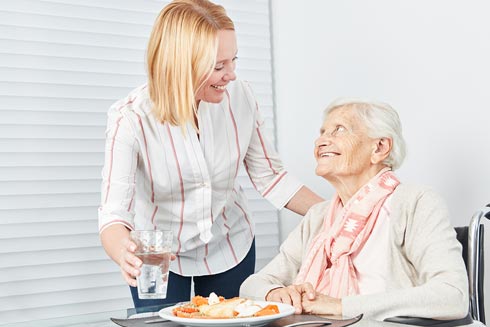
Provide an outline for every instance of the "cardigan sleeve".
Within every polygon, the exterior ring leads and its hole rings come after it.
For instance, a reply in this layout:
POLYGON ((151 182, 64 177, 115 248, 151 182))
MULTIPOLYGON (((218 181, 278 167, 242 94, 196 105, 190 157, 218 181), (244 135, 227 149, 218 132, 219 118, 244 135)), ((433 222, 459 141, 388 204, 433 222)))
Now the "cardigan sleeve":
POLYGON ((394 289, 381 293, 366 295, 347 296, 342 299, 343 316, 354 316, 361 313, 379 320, 396 316, 408 316, 441 319, 455 319, 464 317, 468 312, 468 286, 467 275, 462 255, 461 244, 457 241, 454 229, 450 224, 446 205, 441 197, 429 190, 417 193, 412 202, 406 197, 401 197, 400 209, 401 221, 405 222, 404 226, 395 232, 400 245, 399 250, 401 255, 405 256, 411 267, 413 285, 400 289, 394 289))

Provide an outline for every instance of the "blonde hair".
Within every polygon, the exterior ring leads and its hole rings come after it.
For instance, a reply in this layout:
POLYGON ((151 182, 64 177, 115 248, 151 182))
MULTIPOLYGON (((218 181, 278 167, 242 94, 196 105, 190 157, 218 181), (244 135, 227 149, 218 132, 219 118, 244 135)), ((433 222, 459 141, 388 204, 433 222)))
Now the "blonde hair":
POLYGON ((197 130, 194 117, 197 110, 195 95, 204 84, 211 74, 215 66, 218 46, 218 30, 234 30, 234 25, 223 7, 206 0, 175 0, 164 7, 155 21, 148 45, 147 54, 148 85, 150 98, 153 103, 153 110, 158 119, 162 122, 167 122, 173 125, 182 126, 190 120, 197 130))

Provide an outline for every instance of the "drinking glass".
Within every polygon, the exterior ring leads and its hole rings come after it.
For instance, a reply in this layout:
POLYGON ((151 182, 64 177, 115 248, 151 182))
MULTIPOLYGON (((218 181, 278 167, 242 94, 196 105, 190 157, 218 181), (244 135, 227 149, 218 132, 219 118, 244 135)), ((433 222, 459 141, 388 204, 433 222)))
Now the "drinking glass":
POLYGON ((172 231, 162 230, 137 230, 130 232, 130 238, 136 245, 135 255, 142 260, 143 264, 140 268, 141 273, 137 278, 138 297, 141 299, 162 299, 166 298, 168 279, 168 274, 170 262, 172 242, 172 231))

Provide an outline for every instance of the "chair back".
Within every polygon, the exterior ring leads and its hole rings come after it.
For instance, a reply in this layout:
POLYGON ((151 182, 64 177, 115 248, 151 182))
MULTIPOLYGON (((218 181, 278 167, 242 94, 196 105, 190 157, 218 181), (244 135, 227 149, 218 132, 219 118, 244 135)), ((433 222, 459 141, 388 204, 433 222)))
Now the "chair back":
POLYGON ((477 211, 471 218, 469 226, 459 227, 455 227, 458 241, 462 244, 463 252, 463 258, 467 269, 469 285, 470 311, 470 316, 475 320, 485 323, 484 292, 484 226, 480 223, 483 217, 490 219, 490 204, 483 210, 477 211))
POLYGON ((470 315, 473 320, 477 320, 485 323, 483 288, 484 262, 483 258, 484 226, 480 225, 478 232, 479 236, 475 238, 478 242, 480 250, 477 255, 476 267, 470 268, 468 265, 468 232, 469 228, 468 226, 456 227, 457 239, 462 245, 463 253, 463 257, 467 272, 468 273, 469 285, 473 285, 475 280, 477 281, 475 286, 476 292, 470 293, 470 315), (474 276, 473 271, 478 273, 474 276), (473 275, 473 279, 469 277, 473 275), (475 314, 476 311, 479 314, 475 314))

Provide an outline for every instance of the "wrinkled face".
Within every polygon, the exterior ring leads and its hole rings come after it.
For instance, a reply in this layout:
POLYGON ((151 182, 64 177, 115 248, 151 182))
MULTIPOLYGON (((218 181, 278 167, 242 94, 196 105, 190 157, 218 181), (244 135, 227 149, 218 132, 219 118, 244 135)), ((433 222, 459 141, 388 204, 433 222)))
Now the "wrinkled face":
POLYGON ((321 129, 320 134, 315 143, 315 157, 317 161, 316 174, 325 178, 330 181, 341 179, 345 177, 360 176, 368 171, 371 165, 371 155, 375 149, 373 140, 367 136, 366 128, 358 119, 352 108, 353 107, 343 107, 332 110, 326 118, 321 129))
POLYGON ((203 101, 211 103, 217 103, 221 102, 224 96, 227 84, 236 79, 235 71, 237 50, 237 45, 235 31, 231 30, 222 30, 218 32, 218 42, 219 40, 216 65, 211 75, 201 88, 197 91, 196 98, 197 101, 203 101))

